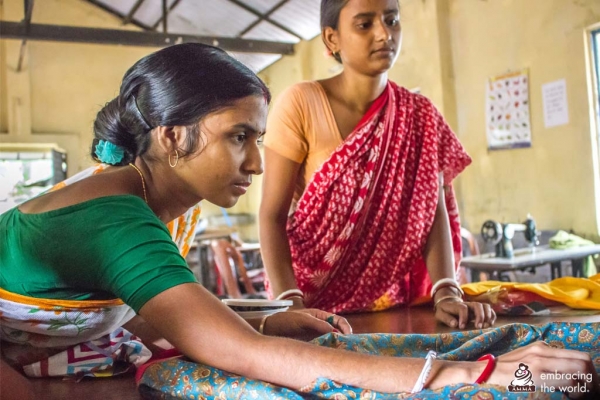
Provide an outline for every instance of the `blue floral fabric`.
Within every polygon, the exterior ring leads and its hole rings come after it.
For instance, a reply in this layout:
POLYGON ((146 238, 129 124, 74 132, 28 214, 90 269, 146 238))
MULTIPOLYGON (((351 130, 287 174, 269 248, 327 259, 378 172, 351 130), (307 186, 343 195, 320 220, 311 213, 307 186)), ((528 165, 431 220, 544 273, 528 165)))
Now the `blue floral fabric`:
MULTIPOLYGON (((558 399, 565 398, 560 392, 548 393, 536 392, 527 394, 509 392, 505 386, 464 384, 451 385, 435 390, 424 390, 418 394, 402 393, 388 394, 341 384, 325 378, 319 378, 313 384, 295 391, 264 382, 249 379, 180 358, 154 364, 147 369, 139 382, 139 390, 144 399, 319 399, 437 399, 441 398, 458 399, 489 399, 496 398, 509 399, 538 398, 558 399)), ((315 339, 314 343, 321 346, 345 349, 362 353, 401 357, 425 357, 429 350, 436 350, 439 359, 471 361, 486 353, 491 353, 497 356, 539 340, 544 340, 553 346, 587 352, 591 355, 596 370, 600 370, 600 336, 598 332, 600 323, 551 323, 543 325, 512 324, 490 329, 427 335, 419 334, 374 334, 348 335, 328 334, 315 339)))

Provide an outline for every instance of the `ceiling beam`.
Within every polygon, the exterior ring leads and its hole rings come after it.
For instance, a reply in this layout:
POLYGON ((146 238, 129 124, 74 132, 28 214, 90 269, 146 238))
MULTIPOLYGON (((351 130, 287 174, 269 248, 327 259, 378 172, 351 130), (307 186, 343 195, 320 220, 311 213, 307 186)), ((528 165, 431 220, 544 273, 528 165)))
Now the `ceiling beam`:
POLYGON ((228 51, 290 55, 294 53, 294 45, 289 43, 255 40, 248 40, 236 38, 168 34, 153 32, 141 32, 124 30, 106 29, 39 24, 29 24, 5 21, 0 22, 0 35, 4 39, 14 39, 52 41, 136 46, 149 47, 163 47, 179 43, 194 42, 216 46, 228 51))
POLYGON ((242 31, 239 36, 243 36, 244 34, 248 32, 262 21, 265 20, 273 25, 286 32, 296 37, 301 40, 303 39, 299 35, 288 28, 269 18, 270 15, 282 6, 288 2, 288 0, 282 0, 271 9, 265 14, 262 14, 253 8, 242 2, 238 0, 228 0, 231 2, 251 13, 259 18, 251 24, 242 31))

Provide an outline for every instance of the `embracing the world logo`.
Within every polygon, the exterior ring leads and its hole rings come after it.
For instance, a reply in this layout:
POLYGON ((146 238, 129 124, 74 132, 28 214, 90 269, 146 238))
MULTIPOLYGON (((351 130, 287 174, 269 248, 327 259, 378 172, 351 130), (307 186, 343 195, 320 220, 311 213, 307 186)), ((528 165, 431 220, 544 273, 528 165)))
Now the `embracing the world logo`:
POLYGON ((507 386, 507 389, 511 392, 534 392, 536 388, 535 384, 532 378, 532 374, 527 364, 520 363, 518 369, 514 373, 515 379, 512 380, 510 385, 507 386))

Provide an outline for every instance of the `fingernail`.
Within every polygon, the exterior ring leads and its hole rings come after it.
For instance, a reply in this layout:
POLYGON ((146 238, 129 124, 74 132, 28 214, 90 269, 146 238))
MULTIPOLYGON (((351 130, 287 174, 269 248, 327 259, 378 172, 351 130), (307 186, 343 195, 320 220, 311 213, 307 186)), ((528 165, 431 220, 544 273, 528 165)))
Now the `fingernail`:
POLYGON ((479 330, 480 329, 483 327, 482 323, 479 323, 478 326, 479 330))
POLYGON ((450 326, 452 327, 456 327, 456 321, 451 321, 450 326))

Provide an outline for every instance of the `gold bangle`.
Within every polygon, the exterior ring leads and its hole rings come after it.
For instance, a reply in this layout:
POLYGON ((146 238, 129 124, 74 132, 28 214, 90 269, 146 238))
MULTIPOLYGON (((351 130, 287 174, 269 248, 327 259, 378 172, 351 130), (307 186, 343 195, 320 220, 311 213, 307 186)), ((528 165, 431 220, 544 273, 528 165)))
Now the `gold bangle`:
POLYGON ((301 290, 297 289, 289 289, 291 290, 287 290, 279 294, 276 298, 276 300, 284 300, 293 295, 297 295, 303 298, 304 296, 303 292, 301 290))
POLYGON ((459 286, 452 284, 442 284, 437 287, 431 294, 432 299, 433 299, 439 290, 446 289, 455 289, 458 294, 457 298, 458 297, 464 298, 464 292, 459 286))
POLYGON ((264 329, 266 322, 267 318, 271 315, 266 315, 262 317, 259 327, 258 331, 260 334, 264 334, 264 329))
POLYGON ((457 302, 463 303, 461 302, 463 302, 462 298, 456 296, 450 295, 449 296, 445 296, 437 300, 434 304, 433 308, 434 312, 436 312, 438 304, 446 300, 453 299, 457 302))

